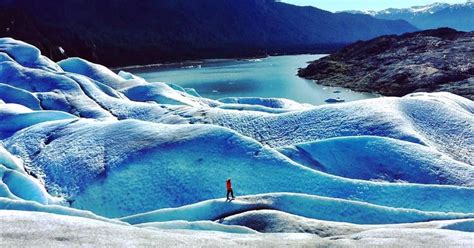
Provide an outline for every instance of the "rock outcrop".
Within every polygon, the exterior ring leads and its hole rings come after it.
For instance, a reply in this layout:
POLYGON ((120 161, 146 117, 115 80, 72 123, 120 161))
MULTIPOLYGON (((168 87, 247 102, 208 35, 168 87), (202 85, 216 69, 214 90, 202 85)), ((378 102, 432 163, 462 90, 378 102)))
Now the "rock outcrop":
POLYGON ((382 36, 366 42, 358 42, 347 47, 340 51, 322 59, 312 62, 308 67, 299 70, 298 75, 305 78, 317 80, 317 83, 325 85, 346 87, 354 90, 374 92, 389 96, 401 96, 414 92, 429 92, 448 91, 474 100, 474 32, 466 33, 447 28, 437 29, 405 34, 400 36, 382 36))

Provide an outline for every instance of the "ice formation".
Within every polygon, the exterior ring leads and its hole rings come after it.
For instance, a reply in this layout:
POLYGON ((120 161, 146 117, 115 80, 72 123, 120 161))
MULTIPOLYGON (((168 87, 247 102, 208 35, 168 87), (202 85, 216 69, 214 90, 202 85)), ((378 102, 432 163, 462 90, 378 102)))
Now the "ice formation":
POLYGON ((150 82, 124 71, 117 74, 105 67, 77 58, 72 58, 55 63, 40 54, 38 49, 28 44, 5 37, 0 42, 0 231, 35 227, 30 240, 40 240, 43 232, 39 227, 47 220, 58 230, 84 230, 65 232, 64 237, 47 236, 54 239, 100 242, 89 237, 82 227, 102 227, 100 235, 110 235, 118 242, 127 238, 136 239, 135 243, 165 239, 170 245, 190 241, 204 245, 216 242, 232 245, 282 245, 315 243, 341 245, 371 245, 432 244, 466 245, 474 243, 474 102, 449 93, 418 93, 399 98, 389 97, 330 105, 310 106, 283 99, 245 98, 205 99, 196 92, 170 83, 150 82), (225 180, 228 176, 232 178, 237 199, 229 202, 221 198, 225 195, 225 180), (306 233, 282 236, 257 232, 306 233))

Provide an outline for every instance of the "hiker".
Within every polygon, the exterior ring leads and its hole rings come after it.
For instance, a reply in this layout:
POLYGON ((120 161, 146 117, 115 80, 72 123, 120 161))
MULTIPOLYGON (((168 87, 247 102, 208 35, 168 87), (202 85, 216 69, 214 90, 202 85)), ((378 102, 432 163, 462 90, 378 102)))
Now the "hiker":
POLYGON ((233 200, 234 199, 235 199, 231 183, 231 179, 229 177, 226 182, 227 194, 227 200, 230 200, 229 195, 230 193, 231 195, 233 200))

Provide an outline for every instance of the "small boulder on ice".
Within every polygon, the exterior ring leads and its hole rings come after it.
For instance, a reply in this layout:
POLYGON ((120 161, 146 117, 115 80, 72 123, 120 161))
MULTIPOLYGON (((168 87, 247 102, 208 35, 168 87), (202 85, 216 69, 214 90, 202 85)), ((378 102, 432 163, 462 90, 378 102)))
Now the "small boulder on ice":
POLYGON ((345 100, 338 98, 329 98, 324 101, 327 103, 338 103, 345 102, 345 100))

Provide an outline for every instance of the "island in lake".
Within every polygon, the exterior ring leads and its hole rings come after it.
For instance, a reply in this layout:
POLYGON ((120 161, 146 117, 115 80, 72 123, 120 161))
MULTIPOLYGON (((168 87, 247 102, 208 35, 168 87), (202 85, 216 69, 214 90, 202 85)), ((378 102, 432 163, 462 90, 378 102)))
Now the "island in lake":
POLYGON ((447 28, 405 34, 400 36, 384 36, 368 41, 355 43, 327 57, 315 61, 298 72, 301 77, 316 80, 319 84, 349 88, 358 91, 374 92, 389 96, 402 96, 414 92, 451 92, 474 100, 474 41, 474 32, 461 32, 447 28))

